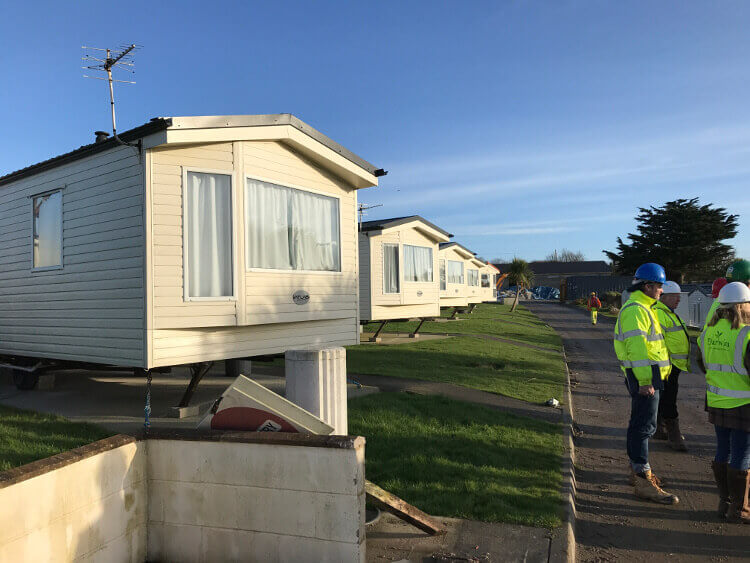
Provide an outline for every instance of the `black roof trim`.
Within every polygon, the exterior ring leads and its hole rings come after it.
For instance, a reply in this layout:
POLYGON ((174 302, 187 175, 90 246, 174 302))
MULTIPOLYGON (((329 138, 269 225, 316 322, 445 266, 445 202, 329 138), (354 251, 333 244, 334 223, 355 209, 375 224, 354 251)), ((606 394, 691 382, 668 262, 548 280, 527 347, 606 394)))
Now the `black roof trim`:
MULTIPOLYGON (((72 151, 29 166, 0 177, 0 186, 53 168, 71 162, 120 146, 113 137, 105 141, 82 146, 72 151)), ((132 142, 154 133, 167 129, 171 124, 171 119, 155 118, 147 123, 122 133, 118 135, 121 140, 127 142, 132 142)))
POLYGON ((439 249, 447 248, 454 245, 459 247, 465 251, 471 254, 475 257, 476 253, 470 250, 464 246, 456 242, 452 242, 439 243, 439 249))
POLYGON ((414 221, 419 221, 436 230, 447 237, 452 238, 452 234, 430 222, 418 215, 411 215, 413 216, 408 216, 385 219, 375 220, 362 222, 360 230, 363 232, 376 230, 380 230, 405 224, 414 221))

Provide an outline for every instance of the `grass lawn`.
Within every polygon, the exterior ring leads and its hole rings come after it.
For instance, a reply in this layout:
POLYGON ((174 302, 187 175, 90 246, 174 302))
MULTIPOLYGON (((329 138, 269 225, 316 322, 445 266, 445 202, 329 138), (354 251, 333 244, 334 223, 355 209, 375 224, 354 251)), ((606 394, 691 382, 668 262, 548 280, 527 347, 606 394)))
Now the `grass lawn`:
MULTIPOLYGON (((605 311, 600 309, 598 313, 598 315, 613 318, 617 318, 618 314, 617 313, 613 313, 609 311, 605 311)), ((586 305, 580 305, 580 304, 575 306, 585 311, 590 314, 588 310, 586 305)))
MULTIPOLYGON (((509 305, 491 303, 478 305, 472 314, 458 315, 461 320, 453 322, 425 322, 419 332, 424 333, 446 333, 483 334, 501 337, 555 350, 562 350, 561 338, 548 326, 529 311, 520 306, 511 314, 509 305)), ((389 322, 383 332, 412 332, 419 323, 413 322, 389 322)), ((374 332, 379 323, 372 323, 365 326, 364 331, 374 332)), ((443 311, 442 316, 446 317, 450 313, 443 311)))
POLYGON ((33 461, 51 456, 113 435, 114 433, 90 424, 76 423, 68 421, 62 417, 15 409, 0 406, 0 471, 4 471, 33 461))
POLYGON ((504 395, 531 402, 543 402, 552 397, 561 400, 565 373, 564 364, 561 354, 534 350, 502 342, 481 339, 469 336, 463 336, 395 345, 363 345, 347 348, 347 368, 350 375, 365 374, 445 382, 504 395))
POLYGON ((431 514, 494 522, 504 522, 550 528, 560 524, 561 505, 559 491, 561 481, 560 460, 563 450, 562 437, 559 426, 528 418, 518 417, 475 405, 443 398, 396 393, 380 393, 349 401, 349 432, 366 437, 367 479, 431 514))

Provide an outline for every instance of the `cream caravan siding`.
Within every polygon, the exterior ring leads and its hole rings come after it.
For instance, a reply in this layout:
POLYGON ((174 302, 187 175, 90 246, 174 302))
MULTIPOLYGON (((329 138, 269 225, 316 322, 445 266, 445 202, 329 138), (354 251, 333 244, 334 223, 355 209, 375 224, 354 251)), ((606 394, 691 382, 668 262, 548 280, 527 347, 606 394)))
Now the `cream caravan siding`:
POLYGON ((484 264, 477 260, 469 260, 466 264, 467 271, 472 270, 476 272, 477 281, 477 285, 469 285, 468 273, 466 277, 467 289, 467 295, 469 304, 475 304, 480 303, 484 300, 482 295, 481 286, 481 275, 484 264))
POLYGON ((281 143, 273 141, 218 143, 152 149, 151 163, 153 250, 153 366, 180 364, 207 358, 219 349, 224 357, 241 357, 255 353, 270 353, 295 347, 356 344, 358 339, 357 318, 358 307, 356 261, 357 246, 356 193, 350 186, 281 143), (333 196, 339 199, 341 238, 341 272, 305 272, 257 270, 246 271, 244 247, 244 190, 246 177, 333 196), (185 301, 183 284, 182 179, 184 170, 227 172, 232 175, 235 296, 233 300, 214 301, 185 301), (291 296, 298 290, 305 290, 311 297, 306 305, 296 305, 291 296))
POLYGON ((370 259, 371 315, 366 318, 362 309, 362 318, 366 320, 381 320, 420 317, 439 316, 439 295, 438 245, 431 239, 415 229, 413 224, 360 234, 361 238, 369 234, 371 255, 370 259), (433 262, 433 282, 413 282, 404 280, 404 245, 424 246, 432 248, 433 262), (399 293, 384 294, 383 271, 383 244, 399 244, 399 293))
POLYGON ((0 353, 44 358, 65 359, 126 366, 144 366, 144 290, 143 165, 135 148, 119 147, 0 186, 0 353), (63 188, 63 269, 32 272, 32 195, 63 188))
POLYGON ((371 267, 371 253, 370 249, 371 245, 371 238, 365 233, 359 233, 359 288, 360 320, 372 320, 371 306, 372 302, 371 297, 372 290, 371 267))
POLYGON ((455 246, 451 246, 443 249, 438 253, 441 260, 446 260, 446 265, 448 260, 459 261, 464 263, 464 284, 456 284, 446 283, 446 290, 440 292, 440 297, 439 302, 441 307, 458 306, 465 306, 469 304, 466 280, 467 275, 466 271, 471 261, 466 259, 465 255, 459 253, 455 246))

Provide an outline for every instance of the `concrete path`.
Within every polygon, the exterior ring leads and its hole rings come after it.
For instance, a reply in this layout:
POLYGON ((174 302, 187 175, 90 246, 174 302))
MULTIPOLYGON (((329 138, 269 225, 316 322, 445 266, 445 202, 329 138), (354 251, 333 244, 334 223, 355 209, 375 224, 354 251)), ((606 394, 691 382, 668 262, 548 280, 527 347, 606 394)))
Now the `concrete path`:
POLYGON ((723 523, 714 514, 717 497, 709 463, 714 455, 714 433, 704 410, 705 380, 699 372, 681 374, 678 404, 682 429, 691 451, 687 453, 674 452, 663 442, 651 440, 651 462, 656 474, 666 481, 665 488, 679 496, 680 504, 673 507, 654 504, 636 499, 627 481, 628 463, 625 448, 625 432, 630 409, 630 402, 612 346, 612 322, 591 326, 588 313, 557 304, 527 302, 526 306, 556 330, 563 338, 575 387, 573 391, 574 419, 582 433, 576 440, 577 519, 576 530, 578 560, 588 562, 663 560, 683 562, 726 561, 750 561, 750 527, 723 523))
POLYGON ((368 386, 377 387, 382 391, 393 392, 408 392, 423 395, 438 395, 457 400, 478 404, 513 414, 541 419, 549 422, 558 423, 562 422, 562 409, 535 404, 497 394, 469 388, 447 383, 397 378, 388 376, 353 374, 349 376, 354 380, 368 386))

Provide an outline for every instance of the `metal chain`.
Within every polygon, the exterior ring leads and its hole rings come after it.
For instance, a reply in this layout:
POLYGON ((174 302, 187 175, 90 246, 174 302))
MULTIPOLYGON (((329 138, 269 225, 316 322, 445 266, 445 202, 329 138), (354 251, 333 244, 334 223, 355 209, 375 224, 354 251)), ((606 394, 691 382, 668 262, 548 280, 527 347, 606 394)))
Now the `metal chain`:
POLYGON ((152 375, 150 370, 147 370, 146 374, 147 378, 146 395, 146 401, 144 410, 145 416, 144 426, 147 430, 150 426, 151 404, 151 391, 152 375))

